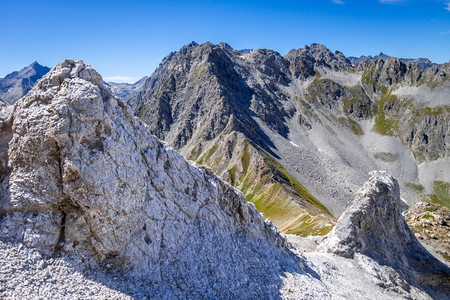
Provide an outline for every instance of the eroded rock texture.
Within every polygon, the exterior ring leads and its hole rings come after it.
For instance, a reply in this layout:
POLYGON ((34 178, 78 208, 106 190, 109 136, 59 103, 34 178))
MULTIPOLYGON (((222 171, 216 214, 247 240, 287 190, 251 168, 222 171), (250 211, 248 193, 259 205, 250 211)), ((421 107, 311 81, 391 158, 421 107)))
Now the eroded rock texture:
POLYGON ((401 213, 402 201, 400 197, 398 181, 385 172, 371 172, 369 180, 357 194, 351 207, 344 212, 333 229, 326 237, 320 246, 321 251, 332 253, 346 257, 353 257, 357 254, 363 254, 368 257, 367 267, 371 268, 381 276, 386 275, 382 279, 386 285, 400 285, 403 280, 416 285, 429 286, 450 291, 450 269, 431 255, 418 241, 407 225, 401 213), (387 272, 380 269, 379 265, 391 266, 396 272, 387 272), (372 263, 371 259, 378 263, 372 263))
MULTIPOLYGON (((398 182, 384 172, 375 172, 320 247, 323 251, 338 254, 347 258, 327 253, 302 253, 292 245, 236 190, 205 167, 197 167, 152 135, 146 125, 130 114, 126 106, 105 87, 99 74, 81 61, 66 60, 59 64, 40 80, 28 94, 13 106, 2 106, 0 112, 0 297, 8 298, 63 298, 69 293, 77 298, 93 297, 180 298, 212 298, 272 299, 283 298, 310 299, 348 299, 349 295, 368 300, 377 294, 385 298, 405 297, 419 299, 442 298, 449 293, 449 269, 434 258, 420 245, 406 225, 401 214, 398 182)), ((240 158, 243 167, 247 155, 240 158)))
POLYGON ((52 69, 15 107, 12 117, 5 113, 2 135, 2 184, 0 208, 0 228, 2 240, 20 242, 49 256, 75 252, 88 262, 93 258, 98 263, 144 277, 156 284, 163 282, 168 289, 181 290, 186 294, 198 292, 203 295, 234 295, 245 290, 246 295, 256 296, 273 293, 273 286, 279 284, 279 274, 286 260, 291 267, 297 265, 286 253, 285 240, 245 199, 243 195, 208 170, 199 168, 188 162, 179 154, 150 134, 147 126, 131 115, 123 103, 112 95, 102 82, 100 75, 88 65, 80 61, 65 60, 52 69), (258 289, 247 289, 256 284, 258 289))

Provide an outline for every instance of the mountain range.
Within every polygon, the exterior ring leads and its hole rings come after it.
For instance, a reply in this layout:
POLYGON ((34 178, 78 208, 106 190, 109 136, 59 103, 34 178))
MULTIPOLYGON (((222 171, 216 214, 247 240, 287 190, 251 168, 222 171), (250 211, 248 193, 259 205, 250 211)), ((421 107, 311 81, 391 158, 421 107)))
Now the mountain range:
POLYGON ((50 69, 50 68, 43 66, 36 62, 33 62, 32 64, 26 67, 19 71, 15 71, 7 75, 3 78, 0 78, 0 99, 8 104, 13 104, 22 97, 33 87, 37 80, 47 73, 50 69))
MULTIPOLYGON (((292 50, 285 57, 274 51, 265 49, 238 51, 225 43, 199 45, 194 42, 165 57, 155 72, 133 84, 105 83, 117 96, 127 102, 133 113, 146 123, 153 134, 170 144, 188 159, 208 166, 228 182, 242 191, 251 202, 283 232, 305 235, 326 234, 349 204, 353 194, 363 182, 365 174, 374 169, 385 169, 399 178, 403 198, 409 206, 420 200, 436 197, 440 190, 448 191, 450 178, 448 154, 449 102, 449 64, 434 64, 425 59, 399 59, 382 54, 374 57, 346 58, 339 50, 333 53, 323 45, 315 44, 292 50)), ((15 72, 4 78, 17 78, 39 65, 35 63, 19 72, 15 72)))
POLYGON ((187 158, 206 165, 246 195, 248 201, 252 202, 284 232, 302 234, 323 234, 330 230, 335 220, 348 206, 352 195, 363 182, 364 174, 374 169, 385 169, 399 178, 403 199, 410 205, 435 193, 439 185, 449 186, 449 145, 449 64, 432 64, 425 68, 419 67, 418 61, 408 62, 392 57, 353 63, 340 52, 332 52, 323 45, 315 44, 292 50, 285 57, 272 50, 260 49, 245 53, 235 50, 223 43, 216 45, 209 43, 199 45, 194 42, 168 55, 145 83, 139 93, 127 101, 135 114, 149 126, 153 134, 170 144, 187 158))
MULTIPOLYGON (((348 57, 349 60, 353 65, 357 65, 362 62, 366 60, 371 61, 369 62, 374 62, 378 60, 384 60, 384 61, 390 58, 390 56, 385 54, 381 52, 379 55, 372 56, 348 57)), ((437 65, 426 58, 409 59, 405 58, 399 58, 400 61, 406 64, 411 63, 416 63, 420 70, 424 71, 430 67, 437 65)))
MULTIPOLYGON (((324 237, 303 238, 297 235, 285 235, 260 214, 241 192, 213 173, 209 167, 199 165, 187 160, 170 146, 153 135, 152 128, 133 115, 130 107, 112 93, 101 77, 90 65, 68 59, 61 62, 39 80, 30 91, 13 105, 0 107, 0 298, 38 298, 191 299, 205 298, 276 299, 372 299, 376 297, 391 299, 445 299, 450 291, 450 268, 430 254, 419 242, 403 218, 399 182, 385 171, 370 171, 368 178, 330 232, 324 237)), ((253 143, 257 155, 277 158, 273 148, 253 143)), ((231 87, 242 84, 238 80, 231 87)))

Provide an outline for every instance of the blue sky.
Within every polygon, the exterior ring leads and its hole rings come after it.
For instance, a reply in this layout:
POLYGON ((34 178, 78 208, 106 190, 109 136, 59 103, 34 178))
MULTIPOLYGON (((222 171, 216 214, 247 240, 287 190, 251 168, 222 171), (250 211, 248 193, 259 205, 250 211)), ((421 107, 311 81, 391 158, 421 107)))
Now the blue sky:
POLYGON ((302 48, 305 44, 322 43, 333 51, 338 50, 348 56, 375 55, 381 52, 398 57, 427 57, 435 62, 442 63, 450 60, 450 0, 369 0, 365 1, 349 0, 267 1, 263 0, 247 1, 119 1, 17 0, 0 0, 0 77, 36 61, 50 68, 65 58, 82 59, 98 70, 106 80, 117 81, 121 78, 127 81, 134 81, 153 72, 164 56, 192 41, 199 43, 209 41, 216 43, 223 41, 229 43, 234 49, 251 48, 270 48, 284 55, 292 48, 302 48))

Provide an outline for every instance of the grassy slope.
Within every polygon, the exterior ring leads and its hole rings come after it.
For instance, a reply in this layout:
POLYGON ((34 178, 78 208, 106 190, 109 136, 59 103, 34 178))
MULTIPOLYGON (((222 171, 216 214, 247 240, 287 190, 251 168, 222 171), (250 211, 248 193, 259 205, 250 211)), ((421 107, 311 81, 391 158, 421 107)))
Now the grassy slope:
POLYGON ((271 219, 278 229, 286 233, 297 234, 304 236, 313 235, 324 235, 332 229, 335 220, 327 209, 302 185, 285 170, 269 153, 255 147, 246 139, 233 134, 237 139, 229 143, 224 142, 227 138, 219 138, 217 143, 208 145, 205 150, 199 151, 200 146, 193 147, 188 158, 202 164, 210 166, 216 173, 220 174, 234 186, 242 191, 249 202, 253 202, 258 210, 263 213, 265 217, 271 219), (223 156, 226 151, 234 151, 233 156, 227 163, 223 156), (230 144, 233 149, 226 149, 230 144))
POLYGON ((442 181, 434 181, 433 187, 433 191, 431 194, 427 194, 423 185, 412 183, 406 183, 406 186, 415 192, 420 198, 423 201, 435 203, 450 209, 450 183, 442 181))

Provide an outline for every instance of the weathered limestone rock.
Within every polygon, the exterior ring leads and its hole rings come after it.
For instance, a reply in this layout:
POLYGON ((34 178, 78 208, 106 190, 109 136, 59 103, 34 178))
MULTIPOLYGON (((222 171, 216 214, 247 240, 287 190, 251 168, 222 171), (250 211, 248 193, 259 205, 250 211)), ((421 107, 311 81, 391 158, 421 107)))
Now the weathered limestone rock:
POLYGON ((279 274, 286 260, 292 268, 300 258, 291 259, 285 247, 285 238, 248 203, 243 195, 208 170, 199 168, 186 161, 182 156, 150 134, 147 126, 129 113, 125 105, 113 96, 103 84, 100 75, 88 65, 80 61, 65 60, 54 68, 15 106, 8 152, 8 167, 2 167, 3 186, 0 207, 0 231, 2 240, 16 241, 50 256, 75 252, 88 262, 93 256, 97 263, 129 272, 186 293, 197 292, 203 295, 232 295, 257 284, 259 289, 248 289, 245 294, 255 296, 273 293, 273 286, 280 283, 279 274), (267 282, 267 287, 262 287, 260 282, 267 282))
MULTIPOLYGON (((370 172, 369 180, 357 194, 351 207, 344 212, 333 229, 325 238, 319 247, 321 251, 335 254, 346 257, 353 257, 357 254, 363 254, 370 259, 365 259, 368 268, 376 269, 371 259, 382 265, 392 266, 401 276, 389 271, 390 276, 385 276, 384 280, 391 280, 399 284, 400 278, 389 278, 393 276, 401 277, 410 283, 425 286, 438 287, 444 290, 450 291, 450 269, 431 255, 417 240, 414 234, 407 225, 401 213, 401 202, 398 181, 385 172, 370 172)), ((382 275, 387 272, 377 272, 382 275)))
POLYGON ((81 61, 66 60, 55 67, 16 105, 0 107, 0 298, 63 298, 69 293, 76 298, 97 297, 134 298, 214 298, 275 299, 279 298, 312 299, 348 299, 350 295, 360 299, 372 299, 374 294, 386 298, 408 297, 417 299, 442 298, 449 293, 449 270, 422 248, 406 225, 400 213, 398 183, 386 173, 373 173, 349 210, 343 214, 338 224, 321 246, 324 251, 356 259, 348 259, 326 253, 301 253, 248 203, 242 194, 213 174, 210 169, 193 165, 171 148, 150 134, 147 126, 129 113, 128 108, 105 87, 99 74, 81 61))

